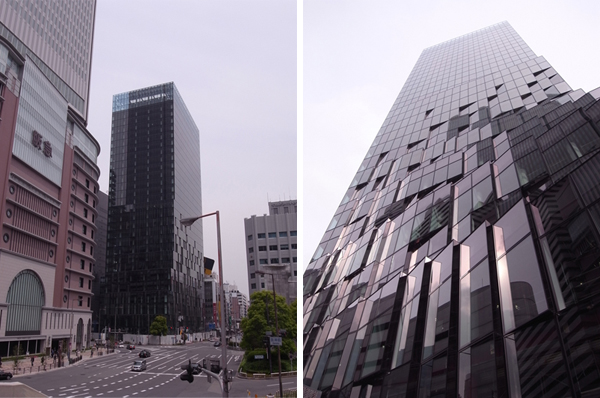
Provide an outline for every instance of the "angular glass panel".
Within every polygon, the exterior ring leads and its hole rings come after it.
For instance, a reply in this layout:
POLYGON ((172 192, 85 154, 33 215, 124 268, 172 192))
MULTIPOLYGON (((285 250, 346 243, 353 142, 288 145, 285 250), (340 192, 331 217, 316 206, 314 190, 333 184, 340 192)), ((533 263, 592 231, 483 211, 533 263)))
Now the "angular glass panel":
POLYGON ((566 308, 565 301, 563 294, 561 290, 554 262, 552 258, 551 252, 546 237, 540 239, 540 243, 546 264, 546 267, 551 280, 552 290, 558 310, 560 311, 566 308))
MULTIPOLYGON (((507 253, 506 257, 511 299, 512 303, 512 310, 514 317, 514 327, 517 327, 536 317, 548 308, 535 251, 531 236, 527 238, 507 253)), ((501 297, 506 294, 505 290, 501 288, 501 297)), ((505 326, 511 324, 505 320, 505 326)), ((506 332, 511 331, 505 327, 506 332)))
POLYGON ((434 178, 434 185, 444 182, 447 180, 448 172, 448 168, 449 167, 445 166, 444 167, 435 171, 434 178))
POLYGON ((435 341, 435 329, 437 313, 438 303, 438 298, 439 290, 437 290, 430 295, 427 313, 425 332, 424 338, 423 349, 423 358, 426 358, 433 354, 433 349, 435 341))
POLYGON ((412 218, 411 220, 403 225, 400 229, 395 247, 395 251, 396 251, 408 244, 411 235, 413 220, 412 218))
POLYGON ((419 191, 423 191, 433 186, 434 173, 430 173, 422 177, 420 186, 419 191))
POLYGON ((496 144, 496 140, 500 137, 502 137, 502 135, 495 139, 494 141, 495 151, 495 155, 496 159, 499 159, 510 147, 509 143, 505 136, 504 135, 504 140, 502 140, 497 143, 496 144))
POLYGON ((471 246, 466 244, 464 245, 460 245, 460 277, 462 278, 469 271, 471 267, 470 258, 471 258, 470 254, 471 246))
POLYGON ((478 264, 482 260, 488 256, 486 227, 484 223, 462 244, 470 248, 469 252, 470 258, 470 268, 471 268, 478 264))
POLYGON ((461 242, 469 236, 471 232, 471 216, 466 216, 463 220, 459 222, 457 230, 457 239, 460 243, 461 242))
POLYGON ((439 398, 446 397, 446 382, 447 356, 445 355, 427 363, 422 366, 421 376, 421 380, 419 384, 419 398, 439 398))
MULTIPOLYGON (((495 174, 497 175, 506 169, 509 165, 513 163, 513 159, 511 151, 506 151, 503 155, 498 158, 497 156, 497 160, 494 163, 495 174)), ((508 141, 503 141, 506 142, 508 141)))
POLYGON ((460 353, 459 362, 459 397, 483 397, 487 398, 498 397, 497 376, 495 362, 495 352, 493 340, 489 339, 460 353))
MULTIPOLYGON (((409 326, 410 316, 413 304, 414 305, 418 306, 418 298, 417 300, 411 301, 403 308, 401 314, 396 338, 394 348, 394 352, 392 360, 392 368, 399 366, 407 360, 405 356, 407 348, 407 342, 409 331, 408 332, 409 326)), ((412 350, 412 347, 409 349, 412 350)))
POLYGON ((496 182, 497 196, 499 198, 512 192, 520 188, 519 180, 516 173, 514 165, 510 165, 509 167, 496 178, 496 182))
POLYGON ((337 371, 346 341, 347 335, 346 333, 339 338, 335 340, 332 344, 332 349, 329 356, 329 360, 324 370, 319 388, 322 389, 329 388, 333 383, 334 378, 337 371))
MULTIPOLYGON (((504 243, 504 247, 509 250, 514 244, 520 240, 530 232, 529 224, 524 202, 522 200, 511 208, 501 219, 496 222, 495 227, 502 228, 502 232, 504 243)), ((497 256, 501 256, 500 252, 497 256)))
POLYGON ((519 378, 519 368, 517 360, 516 343, 515 345, 514 334, 510 334, 504 339, 505 343, 505 358, 507 366, 508 383, 510 392, 510 396, 519 397, 521 396, 521 384, 519 378))
POLYGON ((563 140, 551 147, 542 154, 544 158, 551 174, 553 174, 557 172, 574 161, 578 158, 573 149, 567 140, 563 138, 563 140))
POLYGON ((473 211, 481 207, 489 201, 493 196, 493 191, 492 182, 490 178, 486 178, 481 182, 474 187, 472 191, 473 193, 473 211))
POLYGON ((497 262, 497 269, 502 315, 503 323, 505 332, 512 330, 515 326, 511 291, 506 256, 502 256, 497 262))
POLYGON ((491 291, 489 275, 489 265, 487 260, 485 260, 471 271, 470 276, 471 279, 470 284, 471 336, 471 340, 478 338, 492 331, 493 329, 492 310, 491 291))
POLYGON ((454 178, 463 174, 463 162, 461 161, 457 161, 459 162, 454 162, 449 165, 448 172, 448 179, 450 179, 454 178))
MULTIPOLYGON (((429 242, 428 255, 432 255, 432 254, 436 253, 447 245, 448 228, 447 226, 443 228, 431 238, 429 242)), ((432 214, 432 226, 433 228, 434 218, 432 214)))
POLYGON ((381 362, 380 360, 383 354, 384 347, 387 336, 391 314, 388 314, 381 316, 374 321, 372 328, 369 334, 369 340, 362 370, 361 377, 364 377, 376 371, 381 366, 381 362))
POLYGON ((352 380, 353 374, 356 368, 357 363, 365 335, 366 327, 359 330, 354 341, 351 353, 348 361, 348 365, 345 372, 343 384, 344 385, 348 383, 352 380))
POLYGON ((461 220, 468 214, 469 214, 472 208, 472 204, 471 202, 472 198, 470 192, 468 191, 459 197, 457 201, 457 206, 454 208, 457 212, 457 217, 454 223, 461 220))
POLYGON ((434 353, 437 353, 448 347, 448 335, 450 327, 450 311, 451 289, 451 280, 448 280, 440 286, 439 291, 438 303, 435 327, 435 344, 434 353))

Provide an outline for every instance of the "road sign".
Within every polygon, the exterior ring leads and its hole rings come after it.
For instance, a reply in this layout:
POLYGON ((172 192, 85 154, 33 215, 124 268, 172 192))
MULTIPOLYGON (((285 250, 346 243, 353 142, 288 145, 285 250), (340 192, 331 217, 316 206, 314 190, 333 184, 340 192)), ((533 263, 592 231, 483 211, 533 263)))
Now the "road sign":
POLYGON ((264 355, 255 355, 255 359, 264 359, 264 355))
POLYGON ((273 346, 282 346, 282 338, 280 337, 270 337, 270 345, 273 346))

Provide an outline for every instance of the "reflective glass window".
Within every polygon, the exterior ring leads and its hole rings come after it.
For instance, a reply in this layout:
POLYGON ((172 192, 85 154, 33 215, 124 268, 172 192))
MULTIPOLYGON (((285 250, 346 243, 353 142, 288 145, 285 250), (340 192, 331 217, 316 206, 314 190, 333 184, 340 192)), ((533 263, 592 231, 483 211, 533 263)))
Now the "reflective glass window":
POLYGON ((505 333, 534 318, 548 308, 532 238, 529 236, 511 250, 509 250, 506 256, 499 259, 497 266, 505 333))
POLYGON ((473 211, 481 207, 485 204, 491 199, 493 195, 493 191, 492 182, 490 178, 486 178, 472 189, 473 195, 473 211))
POLYGON ((464 351, 459 354, 459 368, 458 393, 460 397, 483 397, 490 398, 498 396, 497 377, 495 362, 495 349, 493 340, 489 339, 464 351))
POLYGON ((332 348, 329 357, 329 361, 328 361, 323 373, 320 386, 319 388, 324 389, 330 387, 333 383, 334 378, 338 368, 346 341, 347 335, 346 333, 339 338, 335 340, 332 344, 332 348))
POLYGON ((506 360, 509 379, 509 387, 513 396, 566 397, 571 395, 568 381, 569 377, 559 341, 559 337, 553 320, 543 320, 530 325, 526 328, 517 332, 513 335, 508 335, 505 339, 506 360))
POLYGON ((448 339, 450 316, 451 280, 449 279, 430 295, 429 305, 426 322, 423 353, 423 358, 426 358, 432 354, 439 352, 447 347, 448 343, 448 339))
POLYGON ((472 198, 470 192, 468 191, 459 197, 457 201, 457 205, 455 208, 457 217, 455 222, 462 220, 466 215, 470 213, 472 206, 471 202, 472 198))
POLYGON ((468 344, 474 339, 478 338, 492 331, 493 329, 491 291, 489 275, 489 264, 487 259, 478 265, 460 281, 460 346, 463 347, 468 344))
POLYGON ((510 165, 510 166, 500 173, 498 177, 496 177, 496 181, 497 197, 499 198, 512 192, 520 188, 518 177, 517 177, 514 165, 510 165))
POLYGON ((428 362, 421 367, 421 377, 419 385, 419 398, 438 397, 446 397, 446 385, 447 363, 447 356, 445 355, 428 362))

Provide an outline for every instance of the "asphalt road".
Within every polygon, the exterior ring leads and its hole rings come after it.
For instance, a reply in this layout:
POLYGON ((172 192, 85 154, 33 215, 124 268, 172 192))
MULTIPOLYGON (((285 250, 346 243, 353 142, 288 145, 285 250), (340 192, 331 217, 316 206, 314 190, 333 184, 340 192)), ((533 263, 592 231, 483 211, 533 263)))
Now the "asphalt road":
MULTIPOLYGON (((184 372, 179 367, 190 359, 194 362, 198 362, 205 358, 217 359, 221 357, 221 349, 207 343, 194 343, 183 346, 156 347, 152 346, 137 347, 132 351, 118 348, 114 354, 87 359, 70 366, 50 371, 17 376, 12 380, 26 384, 50 397, 57 398, 80 397, 84 398, 92 397, 222 397, 218 381, 214 380, 209 384, 205 375, 195 375, 193 384, 180 380, 178 376, 184 372), (141 349, 148 349, 153 354, 147 359, 147 370, 140 372, 131 372, 131 367, 141 349)), ((235 377, 230 389, 229 397, 264 397, 268 394, 274 394, 279 388, 278 379, 256 380, 242 379, 235 377)), ((228 351, 228 369, 237 370, 243 354, 241 351, 228 351)), ((283 378, 283 389, 295 388, 297 384, 296 378, 283 378)))

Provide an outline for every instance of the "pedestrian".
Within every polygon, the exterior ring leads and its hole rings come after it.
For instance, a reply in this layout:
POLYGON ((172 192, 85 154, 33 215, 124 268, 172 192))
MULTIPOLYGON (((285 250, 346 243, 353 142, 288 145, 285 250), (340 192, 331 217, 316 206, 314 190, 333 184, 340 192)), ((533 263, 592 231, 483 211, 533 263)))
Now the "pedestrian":
POLYGON ((2 359, 0 356, 0 369, 2 366, 2 359))
POLYGON ((34 356, 31 356, 31 367, 33 367, 34 363, 34 356))

